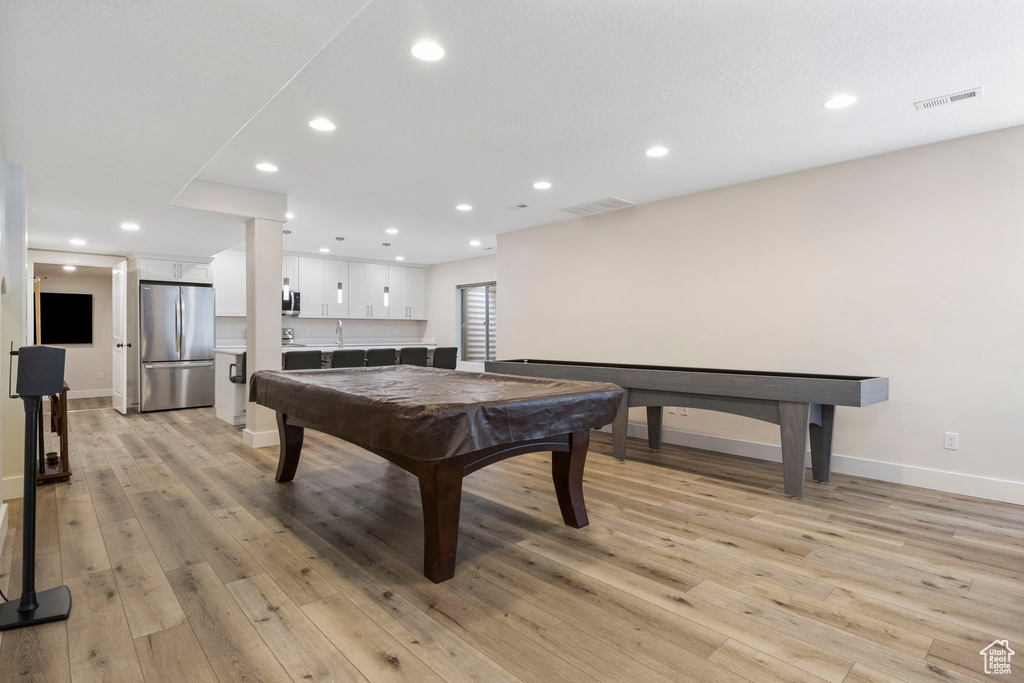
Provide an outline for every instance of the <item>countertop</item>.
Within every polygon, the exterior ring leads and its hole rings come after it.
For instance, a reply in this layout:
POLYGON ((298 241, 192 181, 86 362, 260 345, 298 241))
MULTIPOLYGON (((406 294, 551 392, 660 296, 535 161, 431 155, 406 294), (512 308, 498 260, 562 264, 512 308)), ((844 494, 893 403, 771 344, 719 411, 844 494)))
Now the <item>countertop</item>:
MULTIPOLYGON (((422 342, 418 343, 346 343, 341 347, 335 344, 331 345, 321 345, 315 344, 282 346, 282 353, 291 350, 319 350, 323 352, 331 352, 340 348, 349 349, 387 348, 420 347, 434 348, 438 345, 433 342, 422 342)), ((226 345, 214 347, 214 352, 224 354, 239 355, 247 349, 244 345, 226 345)))

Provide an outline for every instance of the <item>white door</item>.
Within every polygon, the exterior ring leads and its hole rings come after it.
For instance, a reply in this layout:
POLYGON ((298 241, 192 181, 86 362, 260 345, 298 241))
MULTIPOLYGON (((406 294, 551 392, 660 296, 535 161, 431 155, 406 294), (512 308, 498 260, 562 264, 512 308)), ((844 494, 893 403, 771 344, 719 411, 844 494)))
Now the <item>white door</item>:
POLYGON ((388 274, 388 267, 384 265, 374 264, 368 264, 367 272, 368 272, 367 286, 368 294, 368 300, 370 307, 370 318, 381 319, 385 319, 389 317, 389 307, 385 306, 384 287, 386 286, 388 274))
POLYGON ((113 332, 112 384, 112 400, 113 408, 122 414, 126 414, 128 409, 127 386, 127 375, 128 355, 126 346, 127 340, 127 260, 122 260, 112 269, 112 310, 113 332))
POLYGON ((358 262, 349 262, 349 280, 348 313, 350 318, 370 318, 370 304, 368 287, 369 277, 368 270, 369 264, 358 262))
POLYGON ((389 288, 390 297, 389 313, 388 317, 392 319, 409 319, 409 313, 407 301, 408 297, 407 278, 406 273, 409 269, 399 266, 388 266, 389 288))
POLYGON ((350 297, 348 279, 349 262, 337 261, 325 261, 325 289, 324 293, 326 316, 330 318, 349 318, 349 301, 350 297))
POLYGON ((321 318, 326 317, 325 284, 325 261, 321 259, 300 257, 298 263, 299 279, 302 284, 300 305, 300 318, 321 318))
POLYGON ((407 292, 406 305, 409 311, 408 317, 412 319, 425 319, 426 270, 422 268, 407 268, 407 292))

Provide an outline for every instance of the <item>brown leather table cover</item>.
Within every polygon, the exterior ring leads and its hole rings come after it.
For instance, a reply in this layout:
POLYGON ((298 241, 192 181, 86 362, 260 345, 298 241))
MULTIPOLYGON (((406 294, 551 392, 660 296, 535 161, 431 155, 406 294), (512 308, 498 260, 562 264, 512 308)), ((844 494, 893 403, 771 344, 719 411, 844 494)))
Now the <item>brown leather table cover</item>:
POLYGON ((303 421, 310 422, 339 438, 418 460, 438 460, 494 446, 602 427, 612 421, 625 394, 619 386, 608 383, 560 380, 399 365, 379 367, 294 371, 258 371, 250 378, 250 401, 303 421))

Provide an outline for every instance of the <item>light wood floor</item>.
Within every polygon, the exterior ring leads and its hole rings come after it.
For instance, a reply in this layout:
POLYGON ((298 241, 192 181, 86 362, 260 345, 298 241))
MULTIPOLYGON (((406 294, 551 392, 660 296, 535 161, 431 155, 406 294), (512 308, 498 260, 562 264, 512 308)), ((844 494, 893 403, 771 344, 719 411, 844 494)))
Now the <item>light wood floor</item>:
MULTIPOLYGON (((595 435, 585 485, 591 525, 578 531, 561 525, 545 454, 522 455, 468 477, 463 505, 459 563, 454 580, 436 586, 421 576, 421 525, 416 481, 382 460, 334 439, 309 433, 298 477, 289 485, 273 482, 276 453, 243 447, 239 432, 215 419, 210 409, 122 417, 108 408, 72 413, 73 480, 38 489, 38 588, 67 583, 75 599, 70 621, 1 634, 0 678, 39 681, 409 681, 468 680, 577 681, 918 681, 983 679, 980 649, 1000 637, 1021 653, 1015 680, 1024 674, 1024 508, 844 476, 827 485, 808 484, 808 498, 798 502, 782 495, 779 465, 669 447, 654 454, 634 441, 627 464, 613 461, 604 435, 595 435)), ((17 596, 20 582, 20 504, 12 500, 10 530, 2 553, 0 587, 17 596)))

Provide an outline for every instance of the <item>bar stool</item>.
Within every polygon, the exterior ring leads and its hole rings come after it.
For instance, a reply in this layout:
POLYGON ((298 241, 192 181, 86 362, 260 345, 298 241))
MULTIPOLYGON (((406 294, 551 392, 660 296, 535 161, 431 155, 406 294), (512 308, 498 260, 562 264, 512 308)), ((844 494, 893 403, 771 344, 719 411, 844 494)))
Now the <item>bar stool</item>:
POLYGON ((239 362, 229 364, 229 379, 231 383, 240 384, 247 384, 246 367, 246 354, 244 351, 240 356, 239 362))
POLYGON ((284 370, 321 369, 321 351, 314 349, 310 350, 303 350, 289 351, 284 354, 284 370))
POLYGON ((399 364, 404 364, 420 366, 427 366, 427 347, 403 347, 399 349, 399 364))
POLYGON ((366 365, 370 367, 396 365, 396 348, 372 348, 367 350, 366 359, 366 365))
POLYGON ((452 369, 456 369, 457 359, 457 347, 436 347, 433 353, 433 367, 437 368, 452 369))
POLYGON ((348 349, 346 350, 336 350, 332 352, 331 368, 364 367, 366 363, 366 349, 348 349))

